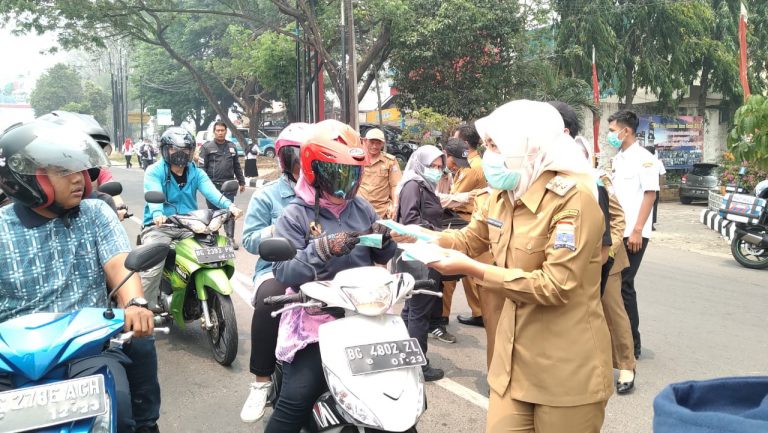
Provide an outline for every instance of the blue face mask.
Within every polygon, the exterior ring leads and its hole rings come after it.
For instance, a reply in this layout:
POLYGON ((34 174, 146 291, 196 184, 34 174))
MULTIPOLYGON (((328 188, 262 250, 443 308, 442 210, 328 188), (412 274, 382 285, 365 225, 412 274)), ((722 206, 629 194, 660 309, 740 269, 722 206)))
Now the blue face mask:
POLYGON ((622 141, 619 137, 619 133, 617 132, 609 132, 607 135, 607 141, 609 145, 615 148, 620 148, 622 145, 622 141))
POLYGON ((519 185, 521 177, 519 171, 510 169, 505 166, 505 158, 501 154, 490 151, 485 151, 483 158, 483 171, 487 181, 492 188, 502 190, 513 190, 519 185))
POLYGON ((443 174, 442 170, 430 167, 426 167, 424 171, 423 175, 422 175, 424 179, 431 183, 435 184, 439 181, 443 174))

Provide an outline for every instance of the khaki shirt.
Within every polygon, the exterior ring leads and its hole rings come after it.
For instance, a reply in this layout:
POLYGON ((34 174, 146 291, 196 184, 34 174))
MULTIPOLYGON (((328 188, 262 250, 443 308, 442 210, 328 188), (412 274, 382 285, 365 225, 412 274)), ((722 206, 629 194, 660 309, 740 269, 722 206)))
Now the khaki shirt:
MULTIPOLYGON (((467 192, 487 187, 487 182, 484 176, 482 166, 482 159, 476 151, 471 150, 468 159, 470 167, 459 169, 456 174, 452 183, 450 193, 453 194, 467 192)), ((473 202, 469 202, 453 208, 461 217, 468 221, 473 211, 473 202)))
POLYGON ((611 251, 614 258, 614 262, 609 273, 611 275, 618 273, 630 265, 624 244, 625 219, 623 210, 614 192, 612 184, 609 176, 605 174, 599 177, 608 192, 609 200, 609 209, 611 240, 612 240, 611 251))
POLYGON ((370 165, 365 167, 359 191, 360 195, 371 203, 378 216, 383 218, 388 215, 389 211, 395 200, 392 191, 401 179, 402 174, 395 157, 382 151, 381 153, 370 165))
POLYGON ((600 300, 601 248, 604 225, 602 212, 592 189, 593 179, 577 179, 546 171, 514 205, 506 191, 493 190, 482 210, 476 210, 469 225, 463 229, 444 231, 438 241, 441 246, 477 256, 490 248, 497 266, 486 271, 481 285, 488 289, 501 291, 506 299, 497 329, 494 353, 488 375, 489 386, 501 396, 509 388, 511 399, 551 406, 577 406, 608 400, 613 391, 610 337, 600 300))

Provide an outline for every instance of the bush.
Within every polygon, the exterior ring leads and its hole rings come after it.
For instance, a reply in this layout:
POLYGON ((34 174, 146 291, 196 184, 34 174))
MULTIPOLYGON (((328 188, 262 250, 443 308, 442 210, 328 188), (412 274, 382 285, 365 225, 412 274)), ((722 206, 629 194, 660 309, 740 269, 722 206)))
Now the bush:
POLYGON ((720 162, 720 175, 719 179, 721 185, 735 185, 738 180, 738 174, 742 166, 748 170, 741 180, 741 186, 751 193, 757 184, 763 180, 768 179, 768 171, 755 162, 743 161, 738 160, 732 152, 726 152, 720 162))
POLYGON ((727 142, 729 151, 737 161, 748 161, 749 166, 768 170, 768 99, 760 95, 754 95, 749 97, 746 103, 737 110, 734 117, 734 126, 728 135, 727 142))

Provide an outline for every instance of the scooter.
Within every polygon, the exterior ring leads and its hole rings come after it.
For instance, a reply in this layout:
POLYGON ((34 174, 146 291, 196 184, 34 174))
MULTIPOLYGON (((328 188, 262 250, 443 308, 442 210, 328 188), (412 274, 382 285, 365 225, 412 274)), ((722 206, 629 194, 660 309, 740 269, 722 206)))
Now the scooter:
MULTIPOLYGON (((269 297, 264 300, 265 305, 286 305, 279 310, 272 313, 273 317, 293 309, 302 308, 342 317, 319 326, 319 344, 323 369, 328 389, 314 404, 311 423, 304 429, 311 432, 416 432, 416 424, 426 408, 422 368, 428 362, 415 338, 410 338, 406 327, 400 316, 387 313, 394 304, 414 294, 443 295, 427 289, 434 286, 435 282, 430 280, 415 281, 410 274, 391 274, 384 268, 371 266, 349 269, 339 272, 332 281, 315 281, 303 284, 297 294, 269 297)), ((259 248, 259 255, 266 261, 285 261, 295 257, 296 251, 291 242, 281 238, 264 239, 259 248)), ((274 390, 272 404, 279 398, 282 371, 279 365, 273 377, 274 390)))
MULTIPOLYGON (((116 429, 116 391, 112 373, 105 367, 100 367, 93 375, 77 376, 78 362, 101 354, 105 347, 118 347, 131 342, 133 332, 122 333, 124 322, 124 310, 108 308, 85 308, 69 313, 34 313, 0 323, 0 389, 11 389, 0 393, 0 431, 7 433, 33 431, 41 433, 114 433, 116 429)), ((132 272, 109 294, 109 300, 135 272, 149 269, 162 261, 167 254, 168 247, 160 243, 135 249, 126 258, 125 267, 132 272)), ((168 333, 168 329, 155 328, 156 332, 168 333)))
MULTIPOLYGON (((202 328, 207 332, 215 360, 225 367, 234 361, 238 348, 238 334, 235 312, 230 295, 234 292, 230 281, 235 271, 234 264, 235 252, 227 237, 219 235, 218 231, 232 216, 228 210, 214 210, 206 209, 168 217, 165 226, 187 230, 191 237, 178 241, 167 257, 162 274, 159 304, 161 311, 155 312, 167 322, 172 321, 181 328, 188 322, 200 319, 202 328)), ((165 195, 158 191, 149 191, 144 195, 147 202, 175 207, 166 201, 165 195)), ((222 184, 222 192, 234 192, 239 186, 235 180, 222 184)))
POLYGON ((741 181, 746 172, 746 168, 742 167, 739 172, 738 183, 734 186, 729 186, 723 200, 720 216, 735 223, 735 234, 731 243, 731 251, 734 258, 742 266, 753 269, 768 269, 768 212, 767 208, 768 200, 768 180, 761 182, 757 185, 753 195, 748 195, 741 185, 741 181))

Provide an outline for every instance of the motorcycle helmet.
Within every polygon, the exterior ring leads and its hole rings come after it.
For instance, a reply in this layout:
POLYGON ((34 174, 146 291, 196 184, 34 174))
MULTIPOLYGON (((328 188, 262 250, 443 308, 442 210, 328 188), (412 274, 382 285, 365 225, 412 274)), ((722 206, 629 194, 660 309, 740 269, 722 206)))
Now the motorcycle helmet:
POLYGON ((767 199, 768 199, 768 180, 763 180, 756 185, 755 191, 755 195, 760 198, 767 199))
POLYGON ((112 153, 113 148, 109 134, 95 118, 90 115, 59 110, 38 117, 37 120, 49 121, 60 125, 69 126, 80 129, 93 138, 108 156, 112 153))
POLYGON ((49 210, 60 215, 67 211, 55 203, 54 190, 49 178, 51 170, 58 176, 65 176, 79 172, 85 177, 83 197, 89 196, 91 192, 91 184, 88 173, 89 169, 109 166, 109 160, 94 139, 79 129, 46 121, 36 120, 28 123, 13 125, 4 131, 0 137, 0 188, 5 194, 26 207, 49 210))
POLYGON ((181 127, 169 127, 162 135, 160 139, 160 151, 164 160, 173 165, 180 166, 186 166, 190 160, 191 155, 195 148, 195 140, 189 131, 181 127), (179 150, 186 150, 189 152, 176 152, 171 155, 170 151, 171 146, 179 150))
POLYGON ((364 167, 368 163, 367 155, 362 146, 359 134, 349 126, 336 120, 326 120, 313 125, 305 142, 301 144, 301 168, 303 175, 319 194, 323 192, 338 198, 349 200, 354 197, 360 185, 364 167))
POLYGON ((278 162, 282 173, 286 174, 294 183, 297 179, 294 179, 292 170, 295 164, 300 164, 299 154, 300 146, 307 138, 311 125, 303 122, 297 122, 289 125, 280 133, 275 143, 275 152, 278 158, 278 162))

